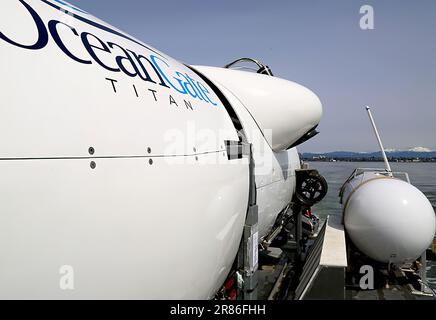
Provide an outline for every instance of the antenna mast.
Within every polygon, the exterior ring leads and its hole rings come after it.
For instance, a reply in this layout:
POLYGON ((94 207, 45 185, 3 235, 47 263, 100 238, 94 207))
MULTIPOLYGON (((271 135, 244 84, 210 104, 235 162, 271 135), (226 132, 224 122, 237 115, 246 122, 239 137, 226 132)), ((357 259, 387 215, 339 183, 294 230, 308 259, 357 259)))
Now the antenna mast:
POLYGON ((387 158, 381 139, 379 134, 374 120, 372 116, 371 111, 369 106, 366 106, 366 109, 373 128, 380 148, 381 150, 385 165, 386 170, 391 177, 392 175, 392 171, 387 158))

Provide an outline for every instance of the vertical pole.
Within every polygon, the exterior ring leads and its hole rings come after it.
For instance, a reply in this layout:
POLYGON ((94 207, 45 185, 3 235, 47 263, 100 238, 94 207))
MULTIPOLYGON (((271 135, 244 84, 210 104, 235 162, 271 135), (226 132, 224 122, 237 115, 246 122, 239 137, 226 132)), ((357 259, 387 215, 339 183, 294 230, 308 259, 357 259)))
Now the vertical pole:
POLYGON ((427 283, 427 279, 426 275, 427 269, 426 271, 427 267, 426 251, 425 250, 421 256, 421 262, 420 275, 422 282, 421 287, 421 291, 425 293, 427 290, 425 289, 427 289, 425 284, 427 283))
POLYGON ((296 249, 298 261, 298 263, 301 262, 302 250, 302 213, 304 209, 302 206, 299 206, 299 209, 296 214, 295 224, 296 222, 295 229, 296 249))
POLYGON ((238 298, 245 300, 257 300, 258 272, 258 209, 257 205, 254 169, 254 161, 252 153, 252 146, 250 143, 249 148, 249 195, 248 210, 243 232, 242 240, 238 255, 238 267, 239 271, 242 275, 242 287, 239 288, 238 298))
POLYGON ((366 106, 366 109, 369 117, 376 136, 378 143, 382 153, 383 158, 385 165, 386 170, 391 177, 392 175, 392 171, 387 158, 381 139, 379 134, 374 120, 372 116, 371 111, 369 106, 366 106))

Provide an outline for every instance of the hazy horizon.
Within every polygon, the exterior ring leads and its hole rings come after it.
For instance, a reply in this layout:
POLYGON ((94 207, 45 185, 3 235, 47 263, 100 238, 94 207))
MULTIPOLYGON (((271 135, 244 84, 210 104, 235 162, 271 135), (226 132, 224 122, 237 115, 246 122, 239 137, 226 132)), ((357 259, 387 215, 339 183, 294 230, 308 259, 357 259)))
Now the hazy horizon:
MULTIPOLYGON (((299 150, 300 153, 305 153, 322 154, 329 153, 342 152, 363 153, 367 154, 380 152, 380 149, 373 149, 364 151, 362 150, 358 151, 354 150, 329 150, 323 151, 313 152, 309 150, 301 151, 299 150)), ((417 149, 422 147, 414 147, 416 148, 400 149, 385 149, 385 152, 389 153, 390 152, 410 152, 429 153, 436 153, 436 150, 425 148, 423 148, 427 150, 419 150, 417 149)), ((301 149, 299 148, 297 147, 297 149, 301 149)))
POLYGON ((222 66, 237 58, 247 56, 259 59, 270 66, 275 75, 304 85, 316 93, 323 103, 324 115, 319 127, 320 134, 298 148, 303 152, 315 152, 340 150, 355 151, 372 151, 378 149, 364 106, 370 105, 386 148, 406 149, 417 146, 436 149, 436 131, 434 123, 436 119, 436 44, 434 31, 436 27, 436 0, 413 1, 409 0, 360 1, 356 0, 306 1, 232 1, 206 2, 190 0, 183 1, 147 2, 136 0, 115 1, 93 0, 69 0, 74 4, 179 60, 192 64, 222 66), (374 30, 362 30, 359 25, 360 17, 359 8, 367 4, 374 7, 374 30))

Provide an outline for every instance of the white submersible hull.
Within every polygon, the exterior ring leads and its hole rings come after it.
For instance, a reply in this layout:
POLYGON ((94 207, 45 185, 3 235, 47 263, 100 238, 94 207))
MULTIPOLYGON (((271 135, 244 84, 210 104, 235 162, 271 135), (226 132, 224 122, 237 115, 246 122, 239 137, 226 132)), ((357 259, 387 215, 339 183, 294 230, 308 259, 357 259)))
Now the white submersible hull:
POLYGON ((295 170, 301 168, 295 145, 319 123, 322 113, 321 102, 311 91, 295 83, 265 75, 202 69, 195 70, 64 1, 52 0, 3 0, 0 4, 0 56, 1 88, 0 123, 0 298, 55 299, 121 298, 190 299, 213 297, 228 275, 239 247, 249 200, 249 158, 231 157, 226 146, 232 143, 252 144, 255 167, 256 193, 259 212, 259 241, 268 234, 278 215, 291 202, 295 188, 295 170))

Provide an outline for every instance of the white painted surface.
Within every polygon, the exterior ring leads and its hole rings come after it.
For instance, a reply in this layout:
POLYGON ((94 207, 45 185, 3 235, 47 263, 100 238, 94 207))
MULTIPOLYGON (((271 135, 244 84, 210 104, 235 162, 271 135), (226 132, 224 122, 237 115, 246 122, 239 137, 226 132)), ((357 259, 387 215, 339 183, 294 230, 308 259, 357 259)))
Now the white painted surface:
MULTIPOLYGON (((142 62, 155 83, 142 80, 139 76, 131 77, 122 72, 111 72, 99 65, 86 50, 80 38, 64 25, 59 25, 58 29, 64 43, 76 56, 93 62, 91 64, 78 63, 66 55, 57 45, 50 34, 48 43, 44 48, 37 50, 23 49, 0 40, 1 49, 0 70, 9 77, 2 81, 2 94, 3 106, 0 121, 0 157, 14 158, 21 157, 71 157, 88 155, 88 147, 92 145, 98 156, 120 156, 147 155, 147 147, 151 147, 152 155, 174 155, 193 154, 193 147, 199 152, 222 151, 222 140, 237 140, 237 136, 228 114, 215 94, 208 88, 209 96, 216 106, 170 88, 158 84, 159 79, 148 62, 142 62), (183 100, 189 101, 195 110, 187 110, 183 100), (110 82, 106 78, 117 80, 115 93, 110 82), (170 94, 178 105, 170 104, 170 94), (216 139, 204 139, 211 134, 215 134, 216 139), (156 90, 157 102, 150 90, 156 90), (134 84, 139 97, 135 93, 134 84)), ((88 32, 96 36, 106 44, 115 43, 125 49, 148 57, 157 54, 133 42, 89 25, 49 6, 41 1, 27 1, 44 20, 45 28, 50 20, 59 20, 73 27, 80 34, 88 32)), ((1 4, 1 30, 9 39, 30 45, 37 40, 35 23, 25 8, 17 1, 6 1, 1 4)), ((168 67, 162 61, 158 61, 168 78, 179 88, 178 82, 173 77, 183 78, 175 73, 185 74, 207 87, 195 73, 182 64, 161 53, 168 67)), ((107 66, 119 68, 115 57, 124 55, 116 45, 110 54, 94 48, 96 54, 107 66)), ((132 71, 131 64, 124 62, 125 67, 132 71)), ((93 16, 78 14, 94 21, 93 16)))
MULTIPOLYGON (((237 140, 237 134, 225 109, 211 89, 190 69, 161 53, 152 51, 135 42, 84 22, 50 6, 60 3, 25 0, 43 22, 40 32, 27 7, 18 1, 1 1, 0 71, 8 76, 1 79, 2 95, 0 113, 0 298, 211 298, 227 276, 237 252, 247 209, 248 195, 248 159, 227 161, 223 140, 237 140), (158 75, 148 62, 143 61, 155 83, 103 68, 87 51, 80 36, 87 32, 92 33, 107 46, 111 43, 146 57, 158 55, 165 75, 175 84, 185 75, 201 83, 212 103, 158 84, 158 75), (58 28, 62 43, 76 56, 93 62, 89 64, 79 63, 65 54, 48 31, 49 21, 62 21, 58 28), (71 291, 61 290, 59 268, 64 265, 73 266, 75 273, 75 288, 71 291), (46 30, 49 40, 42 48, 34 50, 17 46, 10 41, 25 45, 34 44, 46 30), (106 78, 117 79, 116 92, 106 78), (191 101, 194 111, 185 107, 184 99, 191 101), (90 160, 96 160, 96 170, 90 168, 90 160), (87 152, 90 146, 96 150, 92 156, 87 152), (155 90, 157 102, 148 89, 155 90), (170 95, 179 105, 170 104, 170 95)), ((117 58, 123 55, 122 49, 114 45, 108 52, 93 48, 94 52, 105 66, 118 67, 117 58)), ((60 5, 78 16, 119 31, 91 16, 60 5)), ((103 47, 95 38, 94 45, 103 47)), ((122 60, 127 69, 128 60, 122 60)))
MULTIPOLYGON (((165 298, 182 299, 211 298, 222 284, 232 265, 240 242, 248 201, 248 159, 227 161, 224 140, 239 139, 229 116, 214 92, 192 71, 184 65, 93 17, 52 0, 47 1, 27 0, 23 2, 8 0, 0 4, 0 69, 3 75, 0 116, 0 298, 59 299, 165 298), (131 62, 132 54, 158 57, 159 70, 142 60, 153 82, 144 80, 145 73, 141 68, 135 76, 106 68, 124 68, 132 74, 139 61, 131 62), (61 266, 71 266, 74 270, 74 290, 62 290, 59 284, 61 266), (62 43, 73 56, 91 63, 80 63, 68 56, 56 42, 48 27, 54 20, 62 43), (22 48, 37 43, 44 29, 48 37, 47 43, 39 49, 22 48), (87 33, 93 34, 93 57, 81 38, 87 33), (42 29, 38 31, 29 7, 42 20, 42 29), (160 85, 158 75, 166 75, 166 86, 160 85), (91 146, 96 150, 91 156, 87 151, 91 146), (89 167, 92 160, 97 163, 94 170, 89 167), (108 78, 117 81, 114 88, 108 78), (185 100, 192 106, 193 111, 185 105, 185 100)), ((245 105, 223 89, 240 117, 254 150, 259 212, 259 241, 269 232, 278 214, 290 201, 295 188, 295 169, 300 166, 296 149, 274 153, 245 105)), ((317 121, 318 110, 316 106, 307 114, 292 108, 277 116, 282 109, 270 109, 269 114, 278 121, 279 145, 283 145, 287 133, 289 142, 297 140, 306 127, 317 121), (292 130, 283 131, 286 120, 292 130), (298 117, 302 125, 296 129, 298 117)), ((310 101, 316 101, 307 89, 301 89, 308 95, 310 101)))
POLYGON ((328 267, 347 267, 347 252, 346 247, 344 227, 341 221, 341 217, 337 216, 329 216, 326 222, 327 223, 324 237, 322 250, 320 260, 320 265, 328 267))
POLYGON ((318 97, 310 90, 294 82, 261 74, 221 68, 202 66, 195 67, 215 82, 219 83, 241 99, 242 102, 249 111, 265 135, 270 145, 274 151, 280 151, 285 150, 311 129, 318 125, 322 115, 322 106, 318 97))
MULTIPOLYGON (((78 160, 34 160, 0 161, 0 193, 1 197, 0 234, 0 298, 39 299, 43 298, 100 299, 176 299, 201 299, 213 297, 218 285, 222 284, 228 273, 238 248, 246 212, 248 174, 247 159, 237 160, 238 164, 218 165, 198 164, 191 158, 192 164, 174 164, 163 158, 154 158, 154 164, 149 166, 148 159, 98 159, 94 171, 90 168, 88 159, 78 160), (59 268, 63 265, 73 266, 75 274, 75 289, 70 291, 59 288, 59 268)), ((201 155, 202 161, 215 155, 201 155)))
POLYGON ((412 185, 404 181, 394 178, 377 176, 368 174, 365 180, 361 180, 362 176, 358 176, 349 183, 352 188, 344 198, 344 221, 347 232, 355 245, 364 253, 377 261, 399 263, 411 262, 420 256, 432 242, 436 223, 434 211, 429 201, 422 192, 412 185))
POLYGON ((245 132, 247 136, 248 142, 253 144, 253 155, 255 163, 255 176, 257 192, 257 201, 259 213, 259 221, 258 225, 260 242, 270 232, 278 215, 290 202, 295 191, 295 170, 300 168, 300 161, 296 147, 291 149, 279 152, 274 152, 270 147, 266 139, 243 103, 225 87, 218 83, 216 85, 229 101, 243 124, 245 132))

